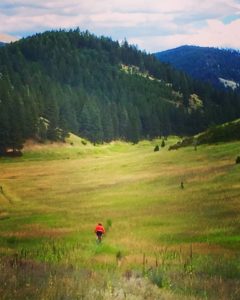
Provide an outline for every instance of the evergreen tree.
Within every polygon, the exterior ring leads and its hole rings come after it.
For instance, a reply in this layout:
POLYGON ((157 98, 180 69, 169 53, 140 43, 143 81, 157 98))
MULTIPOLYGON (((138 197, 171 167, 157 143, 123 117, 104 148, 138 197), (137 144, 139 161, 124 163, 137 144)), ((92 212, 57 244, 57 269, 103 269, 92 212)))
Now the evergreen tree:
POLYGON ((118 116, 119 122, 119 137, 124 140, 125 138, 126 140, 128 130, 129 118, 128 113, 124 105, 119 104, 118 116))
POLYGON ((14 98, 13 94, 12 96, 11 94, 11 99, 9 99, 11 104, 10 106, 11 108, 9 112, 10 119, 9 120, 9 139, 10 143, 9 145, 13 152, 16 152, 22 149, 23 145, 23 137, 24 129, 23 131, 24 125, 24 117, 23 104, 20 98, 14 98))
POLYGON ((0 155, 1 155, 5 154, 10 143, 9 129, 10 129, 8 116, 8 112, 7 107, 1 98, 0 99, 0 155))
POLYGON ((48 122, 47 134, 47 138, 52 141, 54 141, 58 140, 57 130, 58 124, 58 115, 59 113, 57 103, 55 98, 53 98, 48 102, 48 106, 46 110, 46 117, 49 123, 48 122))
POLYGON ((104 103, 106 104, 102 106, 101 116, 103 133, 103 137, 104 141, 109 142, 114 139, 114 127, 112 117, 112 113, 110 103, 104 103))
POLYGON ((94 143, 97 143, 102 142, 103 138, 103 131, 100 116, 100 112, 96 104, 93 99, 89 99, 84 105, 80 116, 80 135, 88 139, 94 143))
POLYGON ((128 129, 127 136, 128 140, 134 143, 138 143, 139 139, 140 141, 141 124, 138 110, 136 107, 132 106, 130 106, 129 110, 129 114, 128 129))

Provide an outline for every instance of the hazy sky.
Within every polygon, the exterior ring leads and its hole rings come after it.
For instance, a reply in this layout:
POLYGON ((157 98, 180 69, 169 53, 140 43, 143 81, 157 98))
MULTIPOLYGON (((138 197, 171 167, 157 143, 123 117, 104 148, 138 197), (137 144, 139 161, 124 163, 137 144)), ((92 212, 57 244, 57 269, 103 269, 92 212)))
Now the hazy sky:
POLYGON ((40 0, 36 1, 32 0, 0 0, 0 40, 5 41, 34 34, 34 33, 52 29, 67 28, 65 29, 80 27, 80 30, 88 30, 93 33, 100 35, 110 36, 115 40, 123 40, 125 37, 130 43, 138 45, 140 49, 144 49, 148 52, 153 52, 168 49, 187 44, 204 46, 227 47, 240 49, 240 0, 120 0, 40 0))

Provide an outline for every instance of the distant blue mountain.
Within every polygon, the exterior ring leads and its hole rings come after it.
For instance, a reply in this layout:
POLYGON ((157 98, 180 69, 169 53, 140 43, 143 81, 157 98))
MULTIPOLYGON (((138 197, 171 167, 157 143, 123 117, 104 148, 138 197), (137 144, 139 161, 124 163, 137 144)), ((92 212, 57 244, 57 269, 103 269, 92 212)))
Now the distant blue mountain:
POLYGON ((5 46, 5 43, 4 42, 0 42, 0 47, 5 46))
POLYGON ((208 47, 188 46, 182 46, 177 48, 161 52, 155 53, 156 57, 161 61, 170 63, 177 68, 185 72, 194 78, 203 81, 208 82, 219 88, 228 88, 236 89, 240 91, 240 52, 234 50, 228 49, 221 49, 208 47))

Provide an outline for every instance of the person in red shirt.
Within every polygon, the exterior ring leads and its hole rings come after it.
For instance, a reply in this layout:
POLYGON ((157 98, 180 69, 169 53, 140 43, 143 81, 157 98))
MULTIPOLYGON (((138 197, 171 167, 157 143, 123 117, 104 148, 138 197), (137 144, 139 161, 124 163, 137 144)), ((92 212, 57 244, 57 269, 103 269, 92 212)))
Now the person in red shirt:
POLYGON ((97 236, 99 242, 101 242, 103 234, 105 234, 105 230, 102 224, 101 223, 97 223, 99 224, 95 227, 95 232, 97 236))

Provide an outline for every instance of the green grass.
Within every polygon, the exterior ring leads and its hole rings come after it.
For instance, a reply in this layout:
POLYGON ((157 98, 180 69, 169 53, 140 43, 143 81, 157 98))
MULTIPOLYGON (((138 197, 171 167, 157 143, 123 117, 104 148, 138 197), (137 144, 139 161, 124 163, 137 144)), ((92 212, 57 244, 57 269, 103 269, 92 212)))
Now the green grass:
MULTIPOLYGON (((168 151, 168 146, 176 142, 177 138, 173 137, 168 139, 165 147, 158 152, 153 151, 154 147, 161 144, 161 140, 143 141, 136 145, 132 145, 122 142, 94 146, 89 143, 85 146, 77 137, 71 137, 65 145, 34 147, 25 150, 24 156, 18 159, 0 159, 0 185, 3 186, 4 195, 0 195, 0 257, 9 257, 16 255, 22 259, 68 267, 72 266, 106 272, 111 270, 117 274, 131 270, 141 271, 143 264, 143 254, 147 257, 147 268, 154 271, 145 275, 159 286, 164 286, 179 294, 206 297, 197 291, 202 287, 209 297, 215 297, 211 293, 212 286, 206 284, 208 276, 212 277, 212 285, 219 284, 217 275, 227 278, 226 273, 233 270, 230 280, 239 281, 239 259, 238 255, 240 248, 239 223, 240 206, 239 201, 240 191, 239 176, 240 166, 235 164, 235 159, 239 152, 240 142, 222 144, 207 146, 202 144, 195 152, 193 147, 182 148, 176 151, 168 151), (94 225, 100 221, 107 225, 108 231, 101 245, 97 245, 94 234, 94 225), (168 263, 160 270, 156 269, 156 255, 168 263), (190 265, 195 277, 191 287, 190 276, 184 266, 190 265), (194 261, 189 262, 189 246, 194 254, 194 261), (206 269, 209 261, 217 262, 212 268, 206 269), (179 188, 182 180, 184 184, 184 189, 179 188)), ((227 292, 229 284, 226 280, 223 290, 227 292)))

